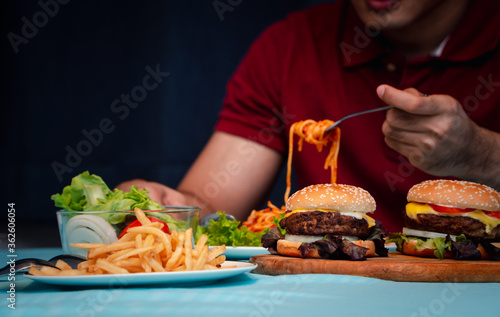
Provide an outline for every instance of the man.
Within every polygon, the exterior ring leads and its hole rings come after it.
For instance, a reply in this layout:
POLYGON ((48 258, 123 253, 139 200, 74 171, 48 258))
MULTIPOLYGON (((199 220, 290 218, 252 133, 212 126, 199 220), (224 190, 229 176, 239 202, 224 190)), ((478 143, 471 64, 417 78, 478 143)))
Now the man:
MULTIPOLYGON (((500 6, 498 1, 438 0, 351 0, 322 5, 292 14, 288 18, 273 25, 256 40, 227 86, 227 93, 215 132, 176 190, 154 183, 138 180, 122 183, 122 189, 134 184, 148 188, 153 198, 165 204, 194 204, 202 207, 205 214, 222 209, 242 220, 263 200, 286 157, 288 129, 293 122, 308 119, 320 120, 327 119, 336 120, 351 113, 390 104, 394 108, 385 113, 374 113, 343 122, 337 182, 359 186, 369 191, 377 200, 377 210, 374 216, 390 231, 401 230, 406 193, 411 186, 426 179, 444 177, 471 180, 500 189, 500 55, 499 47, 500 6)), ((322 168, 327 153, 318 153, 315 147, 304 145, 303 152, 294 152, 294 167, 299 187, 329 182, 330 173, 322 168)))

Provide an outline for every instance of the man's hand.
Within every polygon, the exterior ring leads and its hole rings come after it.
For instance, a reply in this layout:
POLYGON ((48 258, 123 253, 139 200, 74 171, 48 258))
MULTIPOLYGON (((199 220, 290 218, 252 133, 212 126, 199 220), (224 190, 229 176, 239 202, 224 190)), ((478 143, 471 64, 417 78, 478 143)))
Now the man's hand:
POLYGON ((425 95, 412 88, 406 89, 402 91, 387 85, 382 85, 377 88, 377 95, 385 102, 395 108, 388 112, 382 128, 387 145, 407 157, 411 164, 427 173, 439 176, 453 176, 464 179, 486 183, 494 187, 499 185, 490 177, 498 172, 498 167, 490 166, 492 162, 497 162, 498 156, 499 135, 478 126, 468 118, 458 101, 448 95, 425 95))
POLYGON ((156 182, 152 182, 140 179, 133 179, 135 180, 124 181, 115 187, 119 189, 125 191, 130 191, 130 187, 134 185, 138 186, 140 190, 144 188, 149 192, 149 197, 153 200, 163 205, 176 205, 178 206, 189 205, 188 200, 185 195, 171 188, 156 182))

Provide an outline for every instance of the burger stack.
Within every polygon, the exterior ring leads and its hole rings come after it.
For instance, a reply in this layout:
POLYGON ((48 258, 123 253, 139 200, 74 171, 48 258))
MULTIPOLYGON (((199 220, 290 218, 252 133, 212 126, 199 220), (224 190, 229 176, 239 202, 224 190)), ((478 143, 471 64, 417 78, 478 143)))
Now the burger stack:
POLYGON ((391 234, 388 241, 394 241, 397 245, 397 250, 405 254, 424 257, 451 258, 459 260, 486 259, 500 259, 500 249, 498 245, 500 238, 500 194, 495 190, 487 186, 466 181, 448 180, 428 180, 413 186, 407 194, 408 203, 404 212, 405 224, 401 234, 391 234))
POLYGON ((500 261, 500 193, 494 189, 484 185, 465 181, 449 180, 428 180, 413 186, 407 194, 408 203, 404 212, 405 226, 401 233, 391 233, 386 239, 386 233, 381 223, 368 215, 376 210, 375 199, 365 190, 355 186, 336 184, 325 184, 311 185, 296 192, 288 200, 286 206, 286 216, 278 222, 281 228, 274 228, 262 236, 262 245, 272 253, 291 257, 361 260, 374 256, 388 256, 385 242, 394 242, 399 252, 409 255, 423 257, 450 258, 460 260, 492 259, 500 261))
POLYGON ((380 223, 366 214, 375 212, 376 204, 374 199, 366 190, 354 186, 338 184, 320 184, 309 186, 298 191, 289 198, 286 205, 287 210, 286 217, 280 221, 280 227, 287 232, 283 235, 278 228, 274 228, 262 237, 262 243, 271 253, 297 257, 360 260, 376 255, 387 256, 388 252, 384 245, 385 231, 380 223))

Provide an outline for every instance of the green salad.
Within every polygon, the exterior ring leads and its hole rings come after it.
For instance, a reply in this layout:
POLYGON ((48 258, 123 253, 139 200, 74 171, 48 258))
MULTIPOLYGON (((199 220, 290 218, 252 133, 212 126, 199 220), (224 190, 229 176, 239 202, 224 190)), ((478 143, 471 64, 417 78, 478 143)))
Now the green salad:
POLYGON ((163 231, 184 231, 187 227, 187 222, 174 219, 170 214, 158 212, 164 209, 159 203, 150 198, 146 189, 139 190, 137 186, 131 186, 130 191, 126 192, 118 189, 111 190, 101 177, 85 171, 72 179, 71 184, 64 187, 62 193, 58 193, 51 196, 56 206, 68 212, 64 214, 66 225, 65 234, 71 242, 92 242, 109 243, 116 240, 123 232, 127 226, 137 220, 133 213, 122 211, 133 211, 136 207, 145 211, 147 216, 165 224, 163 231))
MULTIPOLYGON (((215 221, 211 219, 208 226, 204 227, 199 227, 200 229, 198 233, 199 235, 204 234, 208 236, 208 244, 216 246, 218 245, 235 246, 262 246, 261 241, 261 236, 271 229, 268 228, 261 232, 255 232, 251 231, 245 226, 240 226, 240 221, 227 219, 226 215, 223 211, 218 211, 219 218, 215 221)), ((279 219, 274 218, 274 224, 279 227, 279 219)))
POLYGON ((137 186, 131 186, 129 193, 118 189, 110 190, 106 183, 98 175, 91 175, 86 171, 77 176, 72 179, 71 185, 65 186, 62 193, 55 194, 51 196, 56 206, 68 211, 130 211, 137 207, 143 210, 162 210, 161 205, 150 198, 146 189, 139 190, 137 186))

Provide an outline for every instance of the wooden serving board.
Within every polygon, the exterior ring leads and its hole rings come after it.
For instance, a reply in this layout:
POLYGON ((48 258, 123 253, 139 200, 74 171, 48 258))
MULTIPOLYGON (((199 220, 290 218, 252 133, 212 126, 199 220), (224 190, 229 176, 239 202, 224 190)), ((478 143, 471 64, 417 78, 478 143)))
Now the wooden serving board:
POLYGON ((406 282, 500 282, 500 261, 479 260, 475 261, 460 261, 448 259, 443 260, 428 258, 422 258, 403 255, 398 252, 389 252, 389 257, 375 257, 362 261, 307 259, 268 254, 251 256, 250 262, 259 265, 252 273, 271 275, 302 274, 314 273, 319 274, 336 274, 351 275, 375 278, 386 280, 406 282))

